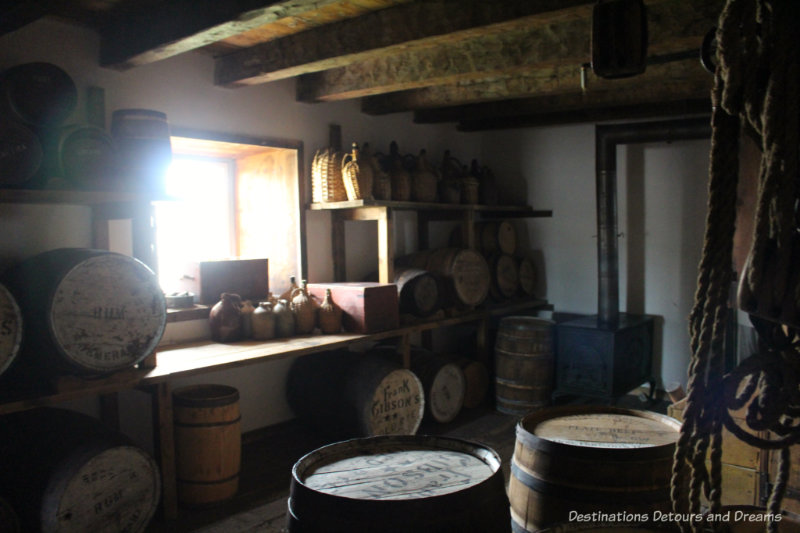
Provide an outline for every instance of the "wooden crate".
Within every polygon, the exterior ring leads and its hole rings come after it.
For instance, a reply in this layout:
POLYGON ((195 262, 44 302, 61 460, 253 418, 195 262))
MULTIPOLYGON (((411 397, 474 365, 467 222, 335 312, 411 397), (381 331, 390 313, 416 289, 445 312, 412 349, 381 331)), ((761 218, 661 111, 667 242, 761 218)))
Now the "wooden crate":
POLYGON ((397 285, 372 282, 341 282, 337 283, 308 283, 308 292, 320 302, 324 299, 326 289, 331 289, 333 301, 342 308, 343 312, 342 324, 346 331, 360 333, 372 333, 399 328, 399 309, 397 285))
POLYGON ((196 302, 205 305, 213 305, 219 301, 221 293, 226 292, 239 294, 243 300, 251 300, 255 302, 266 299, 269 292, 269 278, 268 259, 248 259, 194 262, 186 265, 180 282, 181 290, 192 292, 196 295, 196 302))

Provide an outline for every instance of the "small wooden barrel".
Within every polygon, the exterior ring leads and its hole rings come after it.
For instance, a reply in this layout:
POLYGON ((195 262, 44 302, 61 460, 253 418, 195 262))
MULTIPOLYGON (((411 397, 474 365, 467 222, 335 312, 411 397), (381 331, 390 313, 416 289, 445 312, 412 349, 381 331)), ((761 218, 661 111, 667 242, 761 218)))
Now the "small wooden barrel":
POLYGON ((518 259, 517 267, 519 282, 519 288, 526 296, 535 296, 536 288, 537 279, 535 267, 532 260, 528 257, 522 257, 518 259))
POLYGON ((23 320, 21 311, 13 296, 6 287, 0 284, 0 376, 13 363, 19 353, 23 332, 23 320))
POLYGON ((482 304, 489 293, 490 281, 489 268, 485 259, 478 253, 469 249, 444 248, 431 251, 427 263, 427 270, 442 275, 446 280, 447 293, 445 300, 448 305, 460 305, 472 307, 482 304))
POLYGON ((509 531, 510 520, 500 459, 497 453, 490 448, 464 440, 429 436, 386 436, 346 441, 322 447, 301 458, 293 467, 287 519, 288 532, 335 532, 380 531, 389 533, 442 532, 498 532, 509 531))
POLYGON ((77 106, 78 99, 77 88, 69 75, 56 65, 43 62, 32 62, 17 65, 4 71, 0 77, 0 100, 3 109, 10 116, 23 123, 38 127, 52 127, 60 124, 71 115, 77 106))
POLYGON ((519 273, 517 264, 515 260, 512 256, 504 254, 496 254, 488 259, 491 277, 490 293, 493 299, 498 300, 508 299, 516 295, 519 289, 519 273))
POLYGON ((408 313, 420 317, 430 316, 440 308, 439 284, 434 276, 425 270, 410 268, 397 268, 395 272, 395 277, 394 281, 398 288, 400 313, 408 313))
POLYGON ((469 357, 463 357, 458 359, 457 364, 460 366, 465 377, 465 382, 464 407, 471 408, 477 407, 484 402, 489 387, 490 377, 486 365, 481 362, 469 357))
POLYGON ((459 413, 463 407, 466 390, 466 379, 460 366, 454 361, 426 350, 416 349, 411 351, 410 368, 417 376, 422 384, 426 401, 426 412, 435 422, 444 423, 452 421, 459 413))
POLYGON ((534 317, 512 316, 501 319, 496 338, 494 351, 495 357, 495 377, 496 407, 498 411, 510 414, 522 415, 534 409, 549 405, 554 382, 554 325, 552 321, 534 317))
POLYGON ((627 512, 650 516, 656 511, 670 512, 670 480, 673 454, 681 423, 669 417, 650 412, 601 406, 567 406, 540 410, 526 416, 518 423, 508 491, 515 531, 536 531, 555 524, 569 521, 569 512, 588 513, 599 511, 606 513, 627 512))
POLYGON ((148 109, 118 109, 113 112, 110 129, 117 153, 118 169, 125 181, 124 185, 127 189, 151 193, 163 193, 165 189, 165 174, 172 159, 170 132, 166 114, 159 111, 148 109))
POLYGON ((114 166, 114 150, 111 138, 103 129, 91 126, 71 125, 62 129, 59 136, 57 150, 59 176, 64 178, 79 187, 97 189, 106 188, 111 184, 107 181, 112 174, 114 166))
POLYGON ((153 272, 140 261, 121 254, 80 248, 63 248, 42 253, 20 263, 6 273, 5 283, 19 304, 26 324, 22 359, 41 362, 40 366, 54 372, 69 372, 85 374, 105 374, 131 367, 152 353, 163 335, 166 323, 166 306, 163 293, 153 272))
POLYGON ((26 126, 18 123, 2 120, 0 124, 0 186, 7 187, 31 187, 34 181, 39 181, 34 179, 42 164, 43 152, 41 141, 37 134, 26 126))
POLYGON ((21 525, 18 517, 16 513, 9 503, 4 498, 0 497, 0 533, 21 533, 21 525))
POLYGON ((478 224, 476 230, 476 235, 478 239, 480 250, 486 255, 503 254, 512 255, 516 252, 517 244, 517 235, 515 227, 510 221, 505 220, 503 221, 489 221, 478 224))
POLYGON ((0 486, 8 490, 5 495, 21 521, 21 530, 66 533, 82 533, 90 531, 145 531, 160 501, 160 474, 154 459, 122 435, 105 429, 96 419, 71 411, 49 408, 5 415, 0 423, 0 451, 4 459, 0 472, 0 486))
POLYGON ((223 501, 234 496, 238 490, 241 461, 241 431, 239 403, 239 393, 236 388, 224 385, 204 384, 179 388, 173 391, 174 425, 178 498, 183 503, 191 505, 204 505, 223 501))
POLYGON ((424 414, 425 398, 421 382, 413 372, 379 354, 357 354, 343 351, 307 355, 296 360, 293 364, 287 379, 287 401, 299 419, 327 435, 338 438, 384 435, 413 435, 418 429, 424 414))

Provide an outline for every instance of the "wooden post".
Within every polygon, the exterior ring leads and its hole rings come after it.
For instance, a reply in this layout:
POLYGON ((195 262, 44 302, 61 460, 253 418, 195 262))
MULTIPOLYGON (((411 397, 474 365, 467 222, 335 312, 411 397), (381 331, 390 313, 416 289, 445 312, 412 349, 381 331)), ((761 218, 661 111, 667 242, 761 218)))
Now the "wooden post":
POLYGON ((394 283, 394 257, 393 234, 392 212, 389 208, 385 208, 378 220, 378 233, 379 281, 382 283, 394 283))
POLYGON ((338 282, 346 281, 346 264, 345 241, 345 229, 344 225, 345 219, 342 212, 336 211, 331 211, 331 225, 332 247, 332 257, 334 280, 338 282))
POLYGON ((476 360, 488 366, 490 361, 489 352, 490 348, 489 343, 489 318, 485 318, 477 322, 476 329, 476 360))
POLYGON ((154 386, 151 393, 152 399, 154 438, 154 446, 159 460, 162 477, 163 507, 164 519, 171 520, 177 518, 178 514, 175 453, 173 419, 173 409, 170 383, 164 382, 154 386))
POLYGON ((116 431, 120 431, 119 404, 119 396, 117 392, 113 392, 111 393, 99 395, 98 399, 100 408, 100 418, 104 425, 110 429, 116 431))

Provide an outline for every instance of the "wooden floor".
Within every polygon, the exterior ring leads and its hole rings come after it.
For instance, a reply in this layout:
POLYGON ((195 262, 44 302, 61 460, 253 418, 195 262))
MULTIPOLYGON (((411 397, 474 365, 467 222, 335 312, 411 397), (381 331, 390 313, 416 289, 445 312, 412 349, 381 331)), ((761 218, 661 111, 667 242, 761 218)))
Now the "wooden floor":
MULTIPOLYGON (((330 442, 313 431, 294 421, 247 434, 243 440, 242 472, 239 493, 234 499, 210 508, 181 508, 178 519, 167 521, 157 514, 147 529, 148 533, 277 533, 283 530, 285 523, 286 501, 291 479, 291 468, 300 457, 330 442)), ((472 440, 492 448, 501 456, 505 478, 509 479, 510 461, 516 440, 515 429, 519 417, 500 413, 489 408, 463 409, 455 420, 445 425, 424 421, 418 434, 436 434, 472 440)), ((646 405, 630 395, 617 404, 621 406, 663 411, 662 406, 646 405)))

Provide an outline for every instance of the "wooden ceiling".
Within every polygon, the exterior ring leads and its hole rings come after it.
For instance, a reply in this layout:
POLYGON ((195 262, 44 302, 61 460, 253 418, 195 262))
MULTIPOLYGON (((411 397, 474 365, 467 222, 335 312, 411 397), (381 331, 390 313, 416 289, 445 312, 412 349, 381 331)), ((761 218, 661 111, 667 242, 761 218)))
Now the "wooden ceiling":
POLYGON ((7 33, 43 15, 59 16, 95 29, 101 37, 100 66, 125 70, 198 49, 215 57, 214 84, 232 88, 297 77, 297 100, 310 103, 360 98, 363 112, 376 115, 413 110, 415 122, 456 122, 463 131, 570 122, 657 116, 710 111, 711 75, 700 65, 699 52, 704 37, 715 24, 724 0, 645 0, 648 30, 648 66, 643 74, 620 79, 604 79, 595 75, 590 67, 593 0, 214 0, 21 0, 0 9, 0 31, 7 33))

